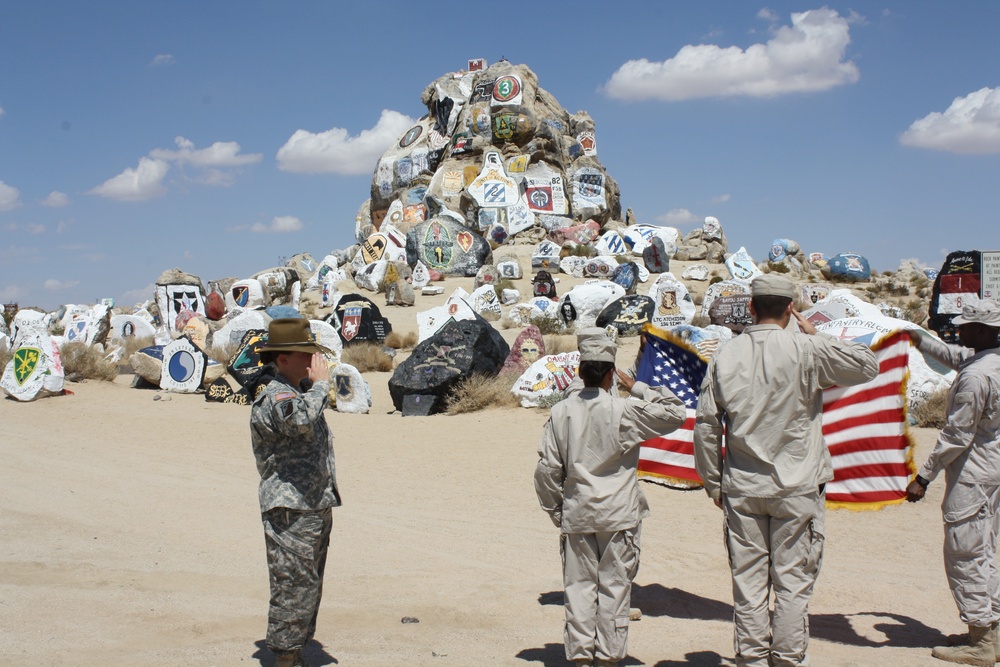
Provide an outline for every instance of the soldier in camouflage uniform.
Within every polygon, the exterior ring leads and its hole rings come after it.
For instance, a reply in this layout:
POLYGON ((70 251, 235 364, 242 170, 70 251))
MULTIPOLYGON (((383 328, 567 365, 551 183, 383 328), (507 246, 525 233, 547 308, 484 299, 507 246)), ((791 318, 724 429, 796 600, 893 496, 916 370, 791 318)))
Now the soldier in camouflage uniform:
POLYGON ((276 667, 293 667, 306 664, 300 652, 314 634, 322 593, 323 577, 332 523, 331 509, 342 504, 336 484, 332 436, 324 416, 329 400, 329 369, 322 353, 329 351, 316 343, 305 318, 274 319, 269 326, 268 342, 260 348, 262 361, 276 365, 277 375, 253 403, 250 423, 253 449, 260 478, 259 495, 265 538, 271 593, 266 644, 277 656, 276 667))

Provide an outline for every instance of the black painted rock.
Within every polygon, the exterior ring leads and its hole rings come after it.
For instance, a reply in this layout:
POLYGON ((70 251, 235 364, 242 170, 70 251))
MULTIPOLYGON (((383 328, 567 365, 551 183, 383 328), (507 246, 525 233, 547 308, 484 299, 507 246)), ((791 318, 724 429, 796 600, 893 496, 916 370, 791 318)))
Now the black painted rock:
POLYGON ((614 271, 612 277, 612 281, 622 287, 626 292, 626 294, 634 294, 639 280, 639 272, 638 265, 634 262, 626 262, 619 265, 614 271))
POLYGON ((627 295, 613 301, 604 307, 596 319, 596 326, 603 327, 612 326, 618 330, 619 336, 638 336, 643 326, 650 322, 655 306, 653 299, 644 295, 627 295))
POLYGON ((511 350, 498 331, 482 318, 478 317, 474 320, 450 321, 431 337, 418 344, 410 356, 396 368, 388 384, 394 407, 405 414, 434 414, 444 411, 446 398, 458 382, 476 373, 489 376, 497 376, 511 350), (420 400, 407 399, 408 396, 421 396, 420 400), (416 410, 416 403, 420 403, 420 410, 416 410))
POLYGON ((545 270, 539 270, 532 280, 532 293, 534 297, 543 297, 551 299, 557 299, 557 294, 554 280, 549 272, 545 270))
POLYGON ((664 273, 669 271, 669 258, 663 240, 657 236, 653 236, 650 240, 648 245, 643 251, 643 259, 645 266, 650 273, 664 273))
POLYGON ((741 333, 745 327, 754 324, 749 307, 751 294, 735 294, 716 298, 711 304, 709 311, 709 317, 712 324, 724 326, 737 333, 741 333))
POLYGON ((337 329, 344 345, 364 341, 381 343, 392 330, 391 323, 381 313, 377 305, 369 299, 359 294, 349 294, 340 299, 335 309, 335 315, 332 315, 326 320, 337 329))

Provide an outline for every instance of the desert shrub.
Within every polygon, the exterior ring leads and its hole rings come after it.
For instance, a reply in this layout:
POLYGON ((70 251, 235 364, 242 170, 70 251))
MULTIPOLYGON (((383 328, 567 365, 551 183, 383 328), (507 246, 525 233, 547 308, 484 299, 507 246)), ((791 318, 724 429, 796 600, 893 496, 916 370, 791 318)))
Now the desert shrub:
POLYGON ((141 349, 155 345, 154 337, 149 336, 145 337, 133 337, 127 338, 121 341, 123 352, 121 359, 123 363, 128 361, 132 354, 141 349))
POLYGON ((704 315, 699 312, 692 317, 691 324, 693 326, 702 328, 706 327, 711 324, 711 320, 708 316, 704 315))
POLYGON ((112 382, 118 375, 118 363, 107 358, 107 353, 100 347, 77 342, 71 342, 62 346, 60 350, 61 361, 66 375, 76 374, 86 379, 94 379, 112 382))
POLYGON ((946 406, 949 389, 940 389, 932 394, 922 401, 911 406, 909 413, 917 426, 931 428, 943 428, 946 422, 946 406))
POLYGON ((770 270, 776 273, 789 273, 790 269, 787 264, 780 262, 768 262, 768 266, 770 270))
POLYGON ((578 348, 576 337, 572 335, 566 335, 554 334, 543 337, 545 352, 548 355, 559 354, 576 351, 578 348))
POLYGON ((517 289, 513 281, 509 278, 499 278, 494 285, 494 288, 499 298, 502 294, 503 290, 508 289, 517 289))
POLYGON ((511 392, 513 385, 518 376, 514 373, 502 373, 496 376, 488 376, 481 374, 474 374, 462 380, 455 386, 446 400, 445 412, 449 415, 454 415, 479 411, 491 408, 511 408, 520 406, 520 399, 511 392))
POLYGON ((555 391, 555 392, 540 398, 537 402, 540 408, 549 409, 565 398, 565 393, 561 391, 555 391))
POLYGON ((912 299, 905 304, 903 314, 905 319, 918 325, 922 325, 928 315, 928 311, 923 300, 919 299, 912 299))
POLYGON ((562 321, 557 318, 542 316, 534 316, 529 319, 530 324, 535 325, 543 335, 552 334, 557 334, 561 333, 564 327, 562 321))
POLYGON ((716 283, 724 281, 722 277, 718 275, 713 275, 709 282, 709 286, 716 283))
POLYGON ((0 373, 2 373, 13 357, 13 352, 9 349, 2 349, 0 352, 0 373))
POLYGON ((408 332, 405 336, 394 331, 388 334, 385 339, 385 345, 396 350, 405 349, 411 349, 417 345, 419 338, 417 333, 412 331, 408 332))
POLYGON ((597 250, 593 246, 585 244, 578 244, 568 243, 563 246, 563 251, 567 253, 568 256, 578 256, 587 258, 597 256, 597 250))
POLYGON ((362 342, 344 346, 341 357, 341 362, 355 367, 361 372, 387 372, 393 370, 393 360, 378 343, 366 342, 362 342))

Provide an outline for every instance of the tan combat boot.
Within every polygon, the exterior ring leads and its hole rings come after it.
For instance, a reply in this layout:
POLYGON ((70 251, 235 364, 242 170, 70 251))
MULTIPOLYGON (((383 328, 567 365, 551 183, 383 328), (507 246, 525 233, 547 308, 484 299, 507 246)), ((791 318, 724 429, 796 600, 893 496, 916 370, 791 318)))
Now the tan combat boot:
POLYGON ((994 647, 996 639, 996 626, 982 627, 969 625, 969 645, 946 647, 935 647, 932 651, 932 656, 938 659, 954 663, 972 665, 983 667, 992 667, 997 660, 996 652, 994 647))

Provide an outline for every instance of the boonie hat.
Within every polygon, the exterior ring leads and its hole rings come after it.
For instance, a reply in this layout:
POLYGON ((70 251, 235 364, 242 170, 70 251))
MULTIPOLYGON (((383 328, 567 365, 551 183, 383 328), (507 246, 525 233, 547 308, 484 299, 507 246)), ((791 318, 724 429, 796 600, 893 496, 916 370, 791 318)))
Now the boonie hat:
POLYGON ((603 328, 595 327, 582 329, 577 335, 578 347, 581 354, 580 361, 601 361, 614 363, 617 350, 617 345, 603 328))
POLYGON ((992 327, 1000 328, 1000 308, 994 300, 985 299, 973 304, 968 304, 964 306, 961 314, 953 319, 952 323, 957 326, 964 324, 975 323, 980 323, 992 327))
POLYGON ((331 350, 317 343, 314 335, 310 329, 309 320, 302 318, 279 318, 271 321, 269 325, 267 340, 257 351, 262 352, 299 352, 332 354, 331 350))
POLYGON ((754 279, 751 284, 751 292, 752 296, 777 296, 791 299, 795 299, 795 287, 791 280, 780 275, 771 273, 773 274, 765 274, 754 279))

